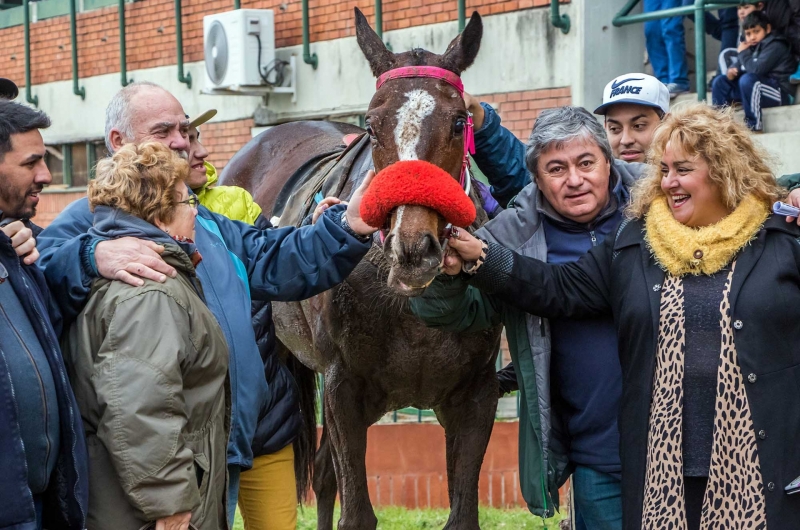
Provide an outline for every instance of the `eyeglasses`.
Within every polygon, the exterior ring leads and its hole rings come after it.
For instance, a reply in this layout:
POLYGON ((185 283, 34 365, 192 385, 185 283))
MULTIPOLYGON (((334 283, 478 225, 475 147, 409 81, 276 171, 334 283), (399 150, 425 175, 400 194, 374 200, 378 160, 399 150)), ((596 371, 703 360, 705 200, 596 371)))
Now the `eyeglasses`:
POLYGON ((194 195, 191 195, 189 198, 183 201, 179 201, 179 204, 186 204, 193 208, 197 208, 197 207, 200 203, 199 199, 194 195))

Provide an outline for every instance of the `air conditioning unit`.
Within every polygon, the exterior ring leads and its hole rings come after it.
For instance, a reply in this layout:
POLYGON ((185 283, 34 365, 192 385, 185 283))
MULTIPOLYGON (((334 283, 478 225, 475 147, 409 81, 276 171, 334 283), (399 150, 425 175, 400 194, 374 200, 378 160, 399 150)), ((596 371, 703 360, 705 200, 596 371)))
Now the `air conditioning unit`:
POLYGON ((239 9, 232 11, 205 16, 203 20, 204 40, 204 52, 207 89, 237 89, 241 87, 265 85, 267 70, 275 58, 274 31, 274 14, 272 10, 250 9, 239 9))

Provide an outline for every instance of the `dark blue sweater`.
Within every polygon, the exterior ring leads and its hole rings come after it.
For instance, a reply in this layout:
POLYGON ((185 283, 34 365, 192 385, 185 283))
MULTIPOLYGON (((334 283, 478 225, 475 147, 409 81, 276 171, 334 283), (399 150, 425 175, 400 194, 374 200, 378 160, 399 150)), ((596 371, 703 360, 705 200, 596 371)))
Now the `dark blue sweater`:
MULTIPOLYGON (((552 352, 551 379, 553 394, 553 407, 566 424, 569 442, 568 453, 571 462, 607 473, 620 474, 619 436, 617 424, 622 384, 616 330, 612 317, 588 319, 550 319, 552 352)), ((546 215, 543 224, 546 237, 549 263, 566 263, 576 261, 593 247, 599 245, 610 233, 613 238, 614 231, 622 217, 621 212, 613 211, 589 226, 552 218, 546 215)))

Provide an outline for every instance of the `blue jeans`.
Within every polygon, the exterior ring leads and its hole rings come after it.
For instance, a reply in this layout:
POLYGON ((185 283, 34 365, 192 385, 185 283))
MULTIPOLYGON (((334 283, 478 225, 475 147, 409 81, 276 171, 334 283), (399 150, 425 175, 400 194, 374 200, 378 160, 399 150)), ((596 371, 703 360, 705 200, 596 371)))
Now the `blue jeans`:
POLYGON ((230 528, 233 528, 238 498, 240 479, 241 467, 237 465, 228 465, 228 496, 227 517, 230 528))
POLYGON ((577 530, 622 530, 622 520, 621 481, 612 475, 600 472, 584 466, 577 466, 572 476, 572 485, 574 496, 574 514, 577 530))
MULTIPOLYGON (((647 52, 654 72, 654 76, 664 83, 674 83, 682 88, 689 89, 688 68, 685 55, 685 37, 682 17, 673 17, 645 23, 645 35, 647 52)), ((644 0, 644 13, 682 6, 682 0, 644 0)))
POLYGON ((782 89, 777 81, 769 77, 756 75, 751 73, 746 73, 731 81, 724 75, 715 78, 712 84, 712 103, 717 106, 728 105, 734 102, 741 102, 745 115, 745 123, 752 130, 763 131, 762 114, 762 109, 789 104, 789 95, 782 89))

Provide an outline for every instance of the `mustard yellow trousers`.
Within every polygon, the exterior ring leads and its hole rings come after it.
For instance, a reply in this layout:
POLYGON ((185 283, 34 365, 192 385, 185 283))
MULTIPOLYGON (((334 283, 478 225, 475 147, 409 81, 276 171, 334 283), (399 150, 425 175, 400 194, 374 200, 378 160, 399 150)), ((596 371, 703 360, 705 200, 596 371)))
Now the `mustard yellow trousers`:
POLYGON ((238 506, 242 516, 246 530, 296 530, 298 502, 296 492, 296 480, 294 470, 294 458, 293 445, 289 445, 275 453, 256 457, 250 470, 241 473, 238 506))

